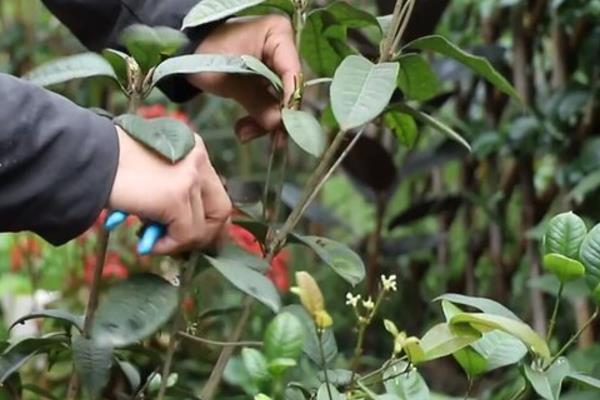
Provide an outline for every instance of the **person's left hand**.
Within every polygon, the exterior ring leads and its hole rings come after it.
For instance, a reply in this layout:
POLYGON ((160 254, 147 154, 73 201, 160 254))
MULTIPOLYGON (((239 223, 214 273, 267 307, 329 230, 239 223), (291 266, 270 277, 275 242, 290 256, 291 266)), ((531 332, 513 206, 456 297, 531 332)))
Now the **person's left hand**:
MULTIPOLYGON (((209 54, 251 55, 261 60, 282 78, 284 86, 283 101, 287 103, 295 89, 295 82, 301 71, 299 56, 295 44, 293 27, 288 19, 282 16, 267 16, 254 18, 239 18, 230 20, 214 30, 209 36, 202 41, 196 52, 209 54)), ((238 138, 244 143, 268 132, 277 131, 281 124, 281 101, 269 89, 269 84, 264 78, 250 75, 239 75, 216 73, 202 73, 189 76, 188 80, 201 90, 223 97, 234 99, 244 107, 249 115, 237 121, 235 128, 238 138)))

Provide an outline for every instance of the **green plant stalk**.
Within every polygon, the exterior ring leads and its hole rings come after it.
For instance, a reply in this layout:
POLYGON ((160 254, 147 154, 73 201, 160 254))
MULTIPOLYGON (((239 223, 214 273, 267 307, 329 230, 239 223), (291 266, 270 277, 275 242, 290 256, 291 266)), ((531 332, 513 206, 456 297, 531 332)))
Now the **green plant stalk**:
POLYGON ((370 399, 375 400, 378 398, 377 394, 373 392, 361 382, 359 380, 357 383, 360 388, 370 399))
MULTIPOLYGON (((89 338, 96 310, 98 306, 100 289, 100 284, 110 237, 110 231, 102 230, 99 236, 96 259, 96 263, 94 267, 92 282, 85 315, 83 331, 83 335, 85 338, 89 338)), ((73 370, 67 390, 67 400, 75 400, 79 389, 79 380, 76 372, 73 370)))
POLYGON ((382 289, 379 293, 374 306, 372 310, 370 310, 369 315, 365 318, 361 318, 359 315, 359 328, 357 340, 353 355, 351 362, 351 370, 352 372, 350 382, 350 386, 352 386, 356 383, 356 379, 357 371, 360 361, 360 357, 362 356, 365 334, 366 330, 372 321, 373 318, 376 314, 382 302, 385 295, 386 291, 382 289))
POLYGON ((569 348, 581 335, 596 319, 600 313, 600 307, 597 306, 593 314, 583 325, 563 346, 554 356, 549 363, 544 369, 545 371, 549 369, 559 357, 563 355, 569 348))
POLYGON ((178 331, 177 335, 183 338, 191 341, 208 345, 226 347, 262 347, 264 342, 258 341, 246 341, 232 342, 218 341, 195 336, 183 331, 178 331))
POLYGON ((184 274, 178 294, 178 302, 179 306, 172 325, 169 343, 161 376, 161 384, 157 399, 159 400, 163 400, 166 393, 167 385, 169 376, 175 351, 178 343, 177 336, 183 322, 183 314, 181 310, 183 302, 189 290, 190 285, 193 280, 195 269, 200 256, 198 252, 193 252, 185 266, 184 274))
POLYGON ((527 392, 528 386, 526 383, 521 389, 512 396, 511 397, 509 400, 518 400, 527 392))
POLYGON ((400 26, 397 32, 396 32, 394 40, 390 51, 393 58, 396 51, 400 44, 400 42, 407 27, 415 5, 415 0, 408 0, 402 10, 402 15, 400 19, 402 21, 400 26))
POLYGON ((322 365, 322 369, 324 374, 324 378, 327 390, 329 400, 333 400, 332 394, 331 392, 327 369, 327 364, 324 351, 323 344, 323 330, 316 327, 316 331, 319 343, 319 348, 321 359, 322 365))
POLYGON ((561 282, 557 293, 557 297, 555 301, 554 307, 550 321, 546 339, 547 343, 552 337, 552 336, 556 323, 557 316, 561 299, 562 294, 564 289, 564 284, 565 283, 561 282))

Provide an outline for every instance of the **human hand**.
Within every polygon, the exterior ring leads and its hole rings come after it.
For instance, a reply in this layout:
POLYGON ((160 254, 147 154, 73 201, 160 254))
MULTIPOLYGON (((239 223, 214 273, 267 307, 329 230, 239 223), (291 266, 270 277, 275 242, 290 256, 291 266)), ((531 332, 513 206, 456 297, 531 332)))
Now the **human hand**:
POLYGON ((122 211, 166 225, 166 234, 155 244, 153 254, 173 254, 199 248, 205 248, 218 242, 224 233, 231 214, 232 206, 229 198, 211 163, 201 138, 196 135, 196 145, 186 158, 175 164, 170 164, 137 142, 117 126, 120 149, 118 169, 109 200, 108 208, 122 211))
MULTIPOLYGON (((290 99, 295 89, 295 82, 300 74, 301 66, 298 53, 294 41, 294 32, 290 22, 285 16, 273 16, 231 19, 216 29, 201 43, 196 52, 210 54, 250 55, 259 59, 276 72, 282 79, 284 87, 283 99, 284 103, 290 99)), ((266 133, 278 130, 281 125, 281 101, 269 91, 269 84, 264 78, 250 75, 238 75, 215 73, 192 74, 188 79, 193 85, 206 92, 235 100, 243 106, 249 115, 237 121, 235 128, 236 134, 243 143, 266 133)))

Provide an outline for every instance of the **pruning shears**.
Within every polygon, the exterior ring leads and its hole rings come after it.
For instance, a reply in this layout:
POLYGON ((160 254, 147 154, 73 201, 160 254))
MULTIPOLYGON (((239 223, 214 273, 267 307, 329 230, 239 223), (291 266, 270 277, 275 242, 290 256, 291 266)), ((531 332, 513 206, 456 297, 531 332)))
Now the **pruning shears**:
MULTIPOLYGON (((166 232, 166 227, 160 223, 151 222, 144 226, 142 232, 137 248, 138 255, 147 255, 151 253, 158 240, 164 236, 166 232)), ((112 231, 122 224, 127 219, 128 214, 122 211, 116 210, 111 211, 104 224, 105 230, 112 231)))

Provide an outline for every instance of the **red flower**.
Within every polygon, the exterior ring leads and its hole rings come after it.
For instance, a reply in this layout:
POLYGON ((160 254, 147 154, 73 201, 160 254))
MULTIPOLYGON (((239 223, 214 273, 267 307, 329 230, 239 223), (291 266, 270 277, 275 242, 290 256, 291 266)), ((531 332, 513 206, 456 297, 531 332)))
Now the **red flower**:
MULTIPOLYGON (((121 280, 128 277, 128 271, 121 261, 119 254, 113 251, 109 251, 106 257, 106 261, 103 269, 102 278, 107 279, 114 278, 112 279, 121 280)), ((89 254, 84 258, 84 282, 89 285, 92 283, 94 270, 96 262, 96 256, 89 254)))
MULTIPOLYGON (((288 263, 290 256, 289 252, 282 250, 271 260, 270 268, 266 274, 281 292, 287 292, 290 288, 288 263)), ((256 255, 262 257, 264 256, 259 242, 252 233, 240 226, 232 224, 229 227, 229 235, 233 242, 248 252, 256 255)))
POLYGON ((10 268, 12 272, 17 272, 21 270, 23 266, 25 258, 22 249, 18 246, 14 246, 11 248, 10 255, 10 268))
POLYGON ((180 110, 170 111, 162 104, 153 104, 155 105, 143 106, 138 109, 138 115, 146 119, 151 119, 165 117, 169 117, 180 121, 188 125, 192 125, 189 116, 184 112, 180 110))
POLYGON ((39 241, 35 238, 31 236, 27 236, 25 239, 20 242, 20 246, 23 251, 30 257, 41 257, 41 247, 39 241))
POLYGON ((141 106, 138 110, 138 115, 144 118, 149 119, 163 117, 165 117, 167 113, 165 105, 159 104, 154 104, 156 105, 141 106))

